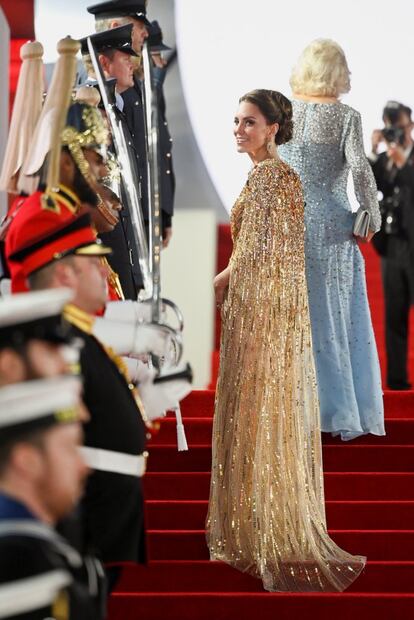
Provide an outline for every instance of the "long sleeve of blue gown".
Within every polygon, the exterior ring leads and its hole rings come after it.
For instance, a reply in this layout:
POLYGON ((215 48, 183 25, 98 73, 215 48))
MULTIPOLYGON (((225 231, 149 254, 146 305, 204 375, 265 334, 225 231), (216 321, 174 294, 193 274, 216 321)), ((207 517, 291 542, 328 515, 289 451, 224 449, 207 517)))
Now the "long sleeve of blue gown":
POLYGON ((349 120, 349 124, 345 136, 345 155, 347 162, 351 168, 356 196, 358 202, 360 206, 360 210, 367 210, 371 215, 371 223, 370 227, 375 233, 381 228, 381 218, 378 201, 378 193, 375 178, 364 151, 361 116, 355 109, 349 120))

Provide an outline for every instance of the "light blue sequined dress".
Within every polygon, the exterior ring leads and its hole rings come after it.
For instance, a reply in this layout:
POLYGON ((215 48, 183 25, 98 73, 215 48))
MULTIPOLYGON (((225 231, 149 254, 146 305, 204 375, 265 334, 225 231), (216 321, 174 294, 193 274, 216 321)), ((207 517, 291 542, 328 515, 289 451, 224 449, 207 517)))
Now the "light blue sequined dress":
POLYGON ((294 134, 292 141, 278 148, 280 156, 297 171, 303 184, 305 196, 306 248, 306 266, 314 352, 317 371, 321 416, 321 427, 323 431, 341 435, 345 441, 367 433, 385 435, 380 369, 367 297, 364 260, 352 233, 355 217, 347 197, 347 180, 351 169, 357 198, 361 209, 370 210, 372 229, 379 230, 380 218, 375 181, 364 153, 360 113, 341 103, 322 104, 293 101, 294 134))

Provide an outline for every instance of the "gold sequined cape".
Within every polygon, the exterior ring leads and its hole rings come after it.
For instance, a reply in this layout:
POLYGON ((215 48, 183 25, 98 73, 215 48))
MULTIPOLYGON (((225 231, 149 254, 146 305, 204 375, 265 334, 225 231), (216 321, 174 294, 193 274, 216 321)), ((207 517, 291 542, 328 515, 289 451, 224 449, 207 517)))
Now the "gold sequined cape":
POLYGON ((325 518, 320 423, 305 274, 304 241, 304 208, 302 188, 298 177, 288 165, 270 158, 255 166, 232 211, 231 224, 234 247, 230 263, 230 284, 222 309, 221 355, 213 431, 213 463, 207 529, 207 539, 211 559, 220 560, 262 579, 265 589, 272 591, 342 591, 352 583, 364 567, 365 558, 352 556, 339 548, 329 537, 325 518))

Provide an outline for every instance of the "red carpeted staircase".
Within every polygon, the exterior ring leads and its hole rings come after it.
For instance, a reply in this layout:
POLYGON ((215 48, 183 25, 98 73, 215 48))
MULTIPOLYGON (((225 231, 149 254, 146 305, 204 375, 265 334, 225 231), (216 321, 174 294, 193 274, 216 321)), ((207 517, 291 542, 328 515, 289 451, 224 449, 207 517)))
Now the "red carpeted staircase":
MULTIPOLYGON (((191 620, 253 619, 258 614, 261 620, 293 620, 305 618, 323 620, 348 620, 357 613, 366 620, 409 620, 414 618, 414 392, 385 392, 385 400, 387 437, 383 438, 368 436, 343 445, 339 440, 324 436, 324 460, 328 526, 335 541, 349 552, 368 555, 368 564, 362 576, 344 594, 271 594, 263 592, 260 582, 223 564, 209 562, 204 533, 204 523, 208 501, 211 439, 214 391, 194 391, 182 404, 190 452, 178 453, 175 446, 175 423, 173 419, 163 421, 160 432, 151 442, 149 468, 146 478, 148 539, 150 563, 148 567, 127 567, 117 590, 110 601, 110 620, 191 620)), ((369 294, 382 365, 384 361, 382 338, 382 299, 377 259, 370 246, 363 249, 366 258, 369 294)), ((221 267, 227 259, 230 248, 228 227, 220 227, 221 267)))

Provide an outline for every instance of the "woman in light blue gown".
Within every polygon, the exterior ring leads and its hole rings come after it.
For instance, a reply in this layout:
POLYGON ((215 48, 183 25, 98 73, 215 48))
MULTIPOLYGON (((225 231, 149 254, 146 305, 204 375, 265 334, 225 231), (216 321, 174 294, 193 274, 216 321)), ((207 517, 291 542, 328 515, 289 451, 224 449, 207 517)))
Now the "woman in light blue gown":
POLYGON ((329 432, 346 440, 368 433, 384 435, 384 417, 380 370, 367 296, 364 261, 353 233, 355 217, 347 197, 347 180, 351 169, 357 199, 361 209, 369 211, 371 218, 367 242, 379 230, 381 222, 375 181, 364 152, 360 114, 350 107, 341 103, 337 97, 350 89, 349 72, 344 53, 336 42, 320 39, 313 42, 304 50, 292 74, 294 138, 279 150, 280 156, 297 171, 303 184, 305 196, 306 250, 306 267, 314 351, 317 373, 322 431, 329 432))

